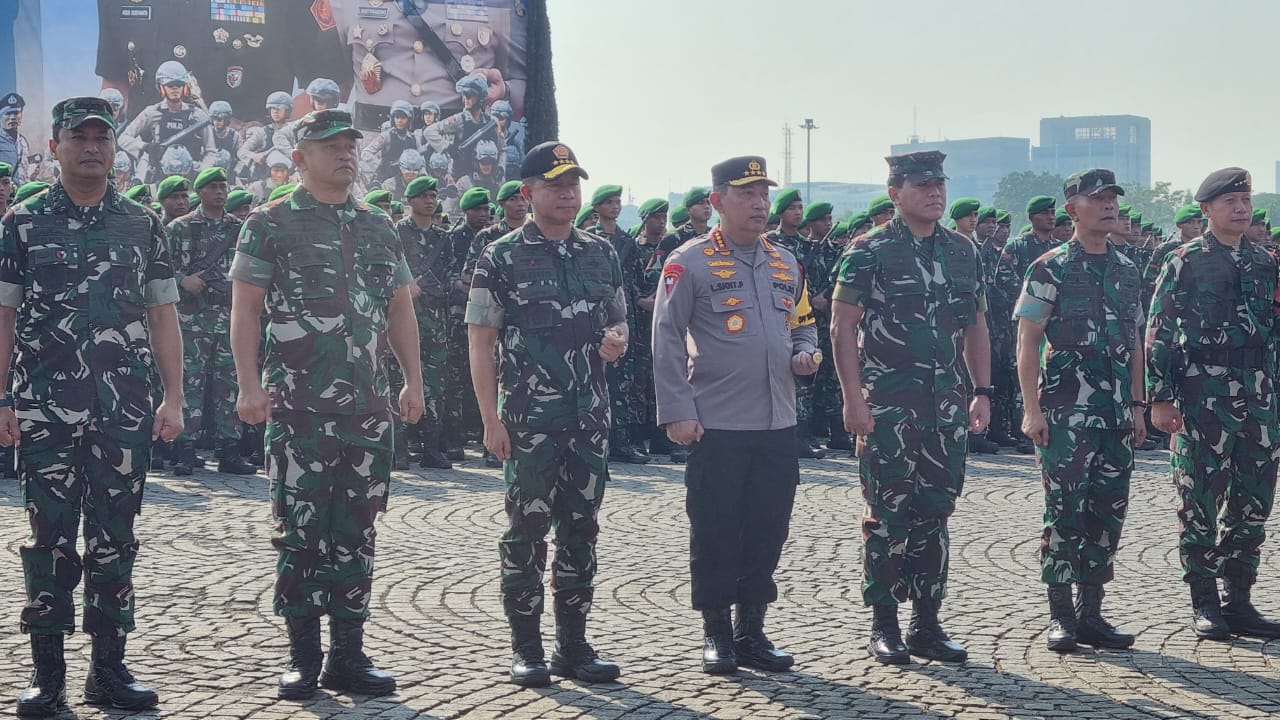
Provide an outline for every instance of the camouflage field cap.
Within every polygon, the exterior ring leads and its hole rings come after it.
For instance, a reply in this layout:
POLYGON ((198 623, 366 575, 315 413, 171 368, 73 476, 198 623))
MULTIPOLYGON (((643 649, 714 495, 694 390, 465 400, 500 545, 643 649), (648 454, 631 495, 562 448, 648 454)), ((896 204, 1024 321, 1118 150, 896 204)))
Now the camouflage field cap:
POLYGON ((888 156, 884 159, 889 164, 891 177, 902 176, 907 180, 914 183, 919 183, 934 179, 948 179, 943 170, 943 163, 947 155, 940 151, 921 151, 893 156, 888 156))
POLYGON ((350 133, 356 138, 364 138, 363 133, 353 127, 351 115, 345 111, 337 110, 311 111, 294 124, 294 134, 297 141, 320 140, 329 138, 342 133, 350 133))
POLYGON ((97 97, 84 96, 65 99, 59 102, 52 108, 52 122, 60 128, 73 129, 90 120, 96 120, 105 124, 109 128, 115 131, 116 125, 112 107, 108 101, 97 97))
MULTIPOLYGON (((1106 190, 1114 190, 1117 195, 1124 195, 1124 189, 1116 183, 1115 174, 1110 170, 1098 168, 1094 168, 1078 172, 1068 177, 1064 184, 1064 197, 1070 198, 1076 195, 1093 195, 1106 190)), ((1131 214, 1131 219, 1135 216, 1131 214)))

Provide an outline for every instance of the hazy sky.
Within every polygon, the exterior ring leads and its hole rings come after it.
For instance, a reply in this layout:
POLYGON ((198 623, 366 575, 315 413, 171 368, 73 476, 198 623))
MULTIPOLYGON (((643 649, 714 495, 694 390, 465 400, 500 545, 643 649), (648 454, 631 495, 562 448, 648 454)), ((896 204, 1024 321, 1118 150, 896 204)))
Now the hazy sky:
MULTIPOLYGON (((1000 136, 1028 137, 1038 145, 1040 117, 1133 113, 1152 121, 1152 178, 1174 182, 1175 188, 1194 188, 1212 169, 1235 164, 1253 171, 1256 191, 1273 191, 1280 150, 1280 88, 1276 83, 1280 52, 1280 1, 1248 0, 1214 3, 1167 0, 1052 2, 1017 0, 866 2, 859 0, 549 0, 561 133, 591 174, 587 187, 614 182, 630 188, 636 201, 709 182, 709 166, 734 154, 763 154, 774 179, 782 178, 782 127, 812 117, 820 129, 813 132, 812 175, 813 181, 884 182, 889 145, 909 139, 915 105, 920 135, 926 140, 1000 136)), ((793 134, 793 182, 804 182, 804 132, 793 134)))

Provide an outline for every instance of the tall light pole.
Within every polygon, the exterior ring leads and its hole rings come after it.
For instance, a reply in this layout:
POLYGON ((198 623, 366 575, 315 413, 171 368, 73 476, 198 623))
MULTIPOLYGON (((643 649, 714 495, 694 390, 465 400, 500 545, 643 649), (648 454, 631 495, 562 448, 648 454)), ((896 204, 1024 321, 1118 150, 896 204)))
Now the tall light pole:
POLYGON ((812 118, 806 118, 803 125, 799 128, 806 130, 806 181, 805 202, 812 202, 810 186, 811 182, 811 135, 812 131, 818 129, 812 118))

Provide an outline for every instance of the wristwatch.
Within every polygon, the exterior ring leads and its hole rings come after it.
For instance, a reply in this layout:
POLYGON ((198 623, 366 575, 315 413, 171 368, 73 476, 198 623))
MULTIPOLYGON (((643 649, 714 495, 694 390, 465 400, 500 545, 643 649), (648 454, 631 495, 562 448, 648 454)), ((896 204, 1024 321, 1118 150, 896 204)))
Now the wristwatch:
POLYGON ((1133 406, 1146 409, 1151 409, 1151 403, 1147 401, 1136 400, 1132 402, 1133 406))
POLYGON ((987 386, 985 387, 975 387, 973 391, 974 396, 986 397, 990 398, 993 394, 994 390, 994 386, 987 386))

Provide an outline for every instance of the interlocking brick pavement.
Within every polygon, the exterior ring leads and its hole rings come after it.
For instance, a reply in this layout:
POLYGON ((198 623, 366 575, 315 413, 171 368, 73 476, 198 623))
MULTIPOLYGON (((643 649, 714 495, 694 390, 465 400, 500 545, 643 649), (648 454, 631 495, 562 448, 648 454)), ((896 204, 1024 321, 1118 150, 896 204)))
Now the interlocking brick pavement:
MULTIPOLYGON (((129 654, 135 674, 161 692, 161 710, 139 717, 220 718, 659 718, 1248 718, 1280 715, 1280 644, 1237 639, 1229 643, 1198 642, 1188 629, 1189 605, 1177 566, 1175 498, 1163 452, 1140 453, 1118 571, 1105 605, 1114 622, 1139 635, 1132 652, 1082 651, 1061 656, 1043 649, 1046 611, 1037 560, 1042 491, 1032 458, 1008 455, 971 457, 965 492, 952 523, 951 596, 944 605, 944 624, 971 649, 967 665, 878 666, 864 651, 871 613, 860 604, 860 500, 854 459, 806 461, 778 580, 784 597, 771 609, 767 626, 774 641, 797 656, 795 672, 712 677, 699 673, 700 620, 688 606, 687 531, 679 466, 616 466, 602 510, 598 589, 588 634, 598 649, 623 667, 621 683, 593 687, 559 679, 548 689, 522 690, 506 683, 509 640, 499 603, 497 541, 504 525, 500 474, 483 468, 473 446, 468 462, 453 471, 397 473, 389 509, 379 523, 376 604, 365 644, 373 659, 399 677, 399 694, 379 700, 328 694, 306 704, 275 701, 273 689, 287 650, 282 623, 270 613, 270 592, 275 558, 268 541, 269 510, 265 477, 236 477, 198 471, 194 477, 152 476, 137 533, 143 542, 137 570, 139 631, 130 637, 129 654)), ((27 531, 15 481, 0 481, 0 532, 7 553, 0 565, 0 613, 11 630, 0 636, 0 689, 8 709, 29 675, 27 640, 15 629, 22 600, 18 549, 27 531)), ((1255 599, 1265 612, 1280 616, 1280 555, 1269 539, 1255 599)), ((68 640, 69 681, 77 695, 88 661, 87 638, 79 632, 68 640)), ((127 717, 73 701, 74 717, 127 717)))

